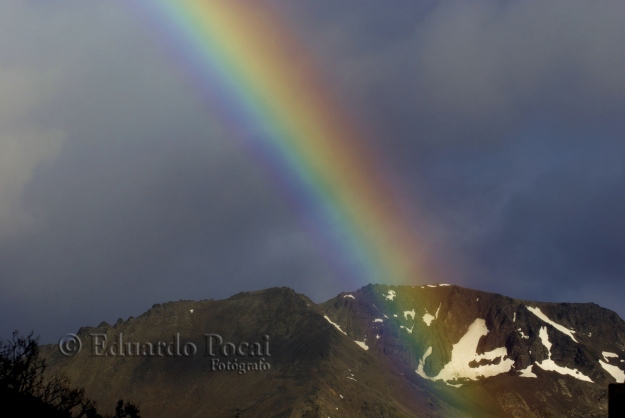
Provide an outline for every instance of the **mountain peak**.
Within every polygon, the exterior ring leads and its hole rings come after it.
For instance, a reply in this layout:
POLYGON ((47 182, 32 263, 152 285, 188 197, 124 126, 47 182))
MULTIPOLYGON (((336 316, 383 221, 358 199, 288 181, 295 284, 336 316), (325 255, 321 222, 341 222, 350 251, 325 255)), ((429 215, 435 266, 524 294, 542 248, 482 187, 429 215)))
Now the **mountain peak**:
MULTIPOLYGON (((138 401, 149 416, 187 415, 197 413, 214 416, 224 415, 238 403, 244 403, 253 416, 356 416, 389 417, 414 416, 414 411, 425 411, 433 417, 459 416, 506 417, 574 414, 589 417, 605 415, 607 383, 625 380, 625 324, 616 314, 593 303, 576 304, 527 301, 447 284, 404 286, 370 284, 352 292, 343 292, 319 305, 290 288, 280 287, 240 293, 224 300, 179 301, 157 304, 137 318, 81 329, 77 335, 83 340, 83 350, 75 357, 63 357, 56 346, 47 346, 44 351, 53 372, 65 371, 76 384, 86 387, 88 395, 107 405, 122 397, 138 401), (267 371, 242 373, 214 370, 214 362, 234 361, 232 356, 93 356, 93 334, 112 341, 123 335, 124 341, 154 343, 160 341, 194 345, 205 355, 205 343, 231 342, 234 347, 268 347, 262 352, 267 371)), ((261 361, 257 358, 241 357, 237 364, 261 361)))

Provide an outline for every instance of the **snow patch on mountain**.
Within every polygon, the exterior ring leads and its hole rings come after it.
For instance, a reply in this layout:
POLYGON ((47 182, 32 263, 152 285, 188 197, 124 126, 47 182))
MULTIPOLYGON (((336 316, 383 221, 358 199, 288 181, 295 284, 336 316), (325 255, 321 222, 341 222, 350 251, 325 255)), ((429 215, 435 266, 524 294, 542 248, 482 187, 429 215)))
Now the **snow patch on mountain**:
POLYGON ((427 308, 425 314, 422 318, 424 322, 425 322, 427 326, 430 326, 433 320, 438 318, 438 316, 440 309, 441 305, 439 302, 439 306, 434 316, 428 313, 427 308))
POLYGON ((388 294, 384 296, 387 300, 391 300, 392 301, 396 296, 396 295, 395 291, 391 290, 388 290, 388 294))
POLYGON ((350 294, 347 294, 342 297, 347 298, 349 298, 347 297, 354 299, 356 298, 354 296, 350 294))
POLYGON ((526 305, 527 309, 540 319, 547 323, 551 325, 559 331, 570 337, 574 342, 578 342, 573 335, 574 331, 567 328, 551 320, 538 308, 534 308, 526 305))
POLYGON ((604 362, 600 359, 599 362, 602 368, 608 372, 616 381, 618 383, 625 383, 625 372, 618 367, 604 362))
POLYGON ((368 350, 369 348, 366 344, 366 340, 361 342, 362 341, 358 341, 354 340, 355 343, 365 350, 368 350))
POLYGON ((418 367, 416 371, 417 374, 426 379, 430 379, 425 373, 423 369, 425 362, 425 361, 432 353, 432 346, 430 346, 423 355, 419 361, 418 367))
POLYGON ((412 333, 413 328, 414 330, 414 324, 412 328, 408 328, 402 325, 401 324, 400 328, 405 329, 408 333, 412 333))
MULTIPOLYGON (((605 362, 600 359, 599 363, 603 369, 607 371, 616 381, 618 383, 625 383, 625 372, 617 366, 611 365, 609 364, 610 358, 614 358, 618 359, 619 358, 618 354, 610 352, 604 351, 601 353, 605 360, 605 362)), ((623 360, 620 361, 623 362, 623 360)))
POLYGON ((468 330, 458 343, 453 345, 451 353, 451 359, 435 377, 427 377, 423 371, 422 364, 428 356, 423 357, 420 366, 416 371, 419 375, 433 381, 442 380, 446 383, 463 379, 476 380, 481 377, 489 377, 508 372, 514 364, 513 360, 507 357, 507 350, 504 346, 482 354, 477 354, 476 350, 481 337, 487 335, 489 331, 487 327, 484 319, 478 318, 470 325, 468 330), (484 360, 487 364, 482 364, 484 360))
POLYGON ((430 327, 431 323, 435 318, 434 316, 426 312, 426 313, 422 318, 424 322, 425 322, 428 327, 429 325, 430 327))
POLYGON ((415 310, 413 309, 410 311, 404 311, 404 316, 406 320, 409 317, 407 316, 411 316, 414 321, 415 315, 415 310))
POLYGON ((372 322, 377 323, 382 323, 383 321, 383 319, 377 318, 372 322))
POLYGON ((537 378, 537 375, 532 372, 532 364, 530 364, 527 368, 520 370, 521 375, 519 376, 522 377, 533 378, 537 378))
POLYGON ((557 365, 551 358, 551 349, 552 345, 548 338, 547 327, 541 327, 539 334, 539 338, 541 339, 542 343, 548 351, 548 358, 540 362, 537 362, 536 365, 547 371, 554 371, 563 375, 567 375, 571 376, 580 380, 586 381, 594 383, 589 377, 583 374, 576 369, 572 369, 565 367, 557 365))
POLYGON ((336 327, 336 329, 337 329, 345 335, 347 335, 345 331, 343 331, 339 325, 335 323, 326 315, 324 315, 324 317, 328 322, 336 327))

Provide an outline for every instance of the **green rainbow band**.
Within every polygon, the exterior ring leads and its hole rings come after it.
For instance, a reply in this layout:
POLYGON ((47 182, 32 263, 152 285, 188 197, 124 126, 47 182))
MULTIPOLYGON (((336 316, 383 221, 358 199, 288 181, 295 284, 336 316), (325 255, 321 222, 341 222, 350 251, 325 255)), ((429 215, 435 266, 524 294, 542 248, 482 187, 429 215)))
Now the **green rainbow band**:
POLYGON ((263 150, 299 202, 300 208, 306 211, 312 229, 333 245, 332 249, 350 268, 359 285, 370 282, 413 283, 422 281, 423 268, 416 262, 421 246, 390 188, 384 182, 380 172, 376 172, 377 160, 365 146, 364 136, 322 83, 312 61, 277 14, 261 2, 230 0, 153 0, 141 3, 156 16, 175 46, 184 52, 184 59, 192 64, 202 86, 212 98, 211 108, 219 108, 219 121, 230 129, 253 132, 254 148, 263 150))

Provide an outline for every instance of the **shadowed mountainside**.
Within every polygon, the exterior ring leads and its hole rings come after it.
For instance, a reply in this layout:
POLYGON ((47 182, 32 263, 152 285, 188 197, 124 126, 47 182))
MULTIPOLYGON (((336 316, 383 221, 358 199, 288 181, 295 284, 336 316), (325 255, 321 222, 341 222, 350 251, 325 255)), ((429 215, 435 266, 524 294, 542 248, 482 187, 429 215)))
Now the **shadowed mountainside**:
POLYGON ((625 324, 616 314, 593 304, 557 304, 522 301, 499 295, 452 286, 434 285, 420 287, 368 285, 353 293, 343 293, 320 305, 286 287, 239 294, 225 300, 181 301, 155 305, 140 317, 78 330, 84 347, 75 357, 62 356, 57 345, 42 346, 51 373, 63 372, 100 405, 112 405, 119 398, 131 399, 138 404, 144 417, 195 416, 230 417, 238 407, 243 417, 492 417, 606 416, 608 384, 618 379, 625 350, 625 324), (217 370, 229 362, 239 368, 241 363, 265 370, 217 370), (219 339, 206 334, 222 337, 227 356, 219 352, 219 339), (162 342, 161 355, 157 351, 158 342, 162 342), (198 352, 189 352, 192 343, 198 352))

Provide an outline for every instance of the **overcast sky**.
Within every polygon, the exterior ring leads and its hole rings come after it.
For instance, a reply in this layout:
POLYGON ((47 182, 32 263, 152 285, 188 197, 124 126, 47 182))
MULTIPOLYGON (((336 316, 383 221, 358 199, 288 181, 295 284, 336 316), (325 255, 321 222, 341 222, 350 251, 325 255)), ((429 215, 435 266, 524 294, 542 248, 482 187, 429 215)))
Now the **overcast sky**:
MULTIPOLYGON (((12 330, 33 331, 48 343, 82 326, 140 315, 155 303, 184 299, 224 298, 238 292, 287 285, 319 302, 349 290, 302 227, 302 221, 260 163, 232 141, 232 133, 213 123, 192 79, 163 43, 154 23, 123 1, 77 0, 46 1, 2 0, 0 23, 0 337, 9 337, 12 330)), ((625 3, 621 0, 589 2, 585 0, 519 1, 386 1, 274 0, 276 7, 345 109, 367 124, 374 146, 409 200, 418 205, 430 260, 445 276, 426 279, 428 283, 447 282, 521 298, 547 301, 594 302, 625 315, 625 86, 625 3)))

